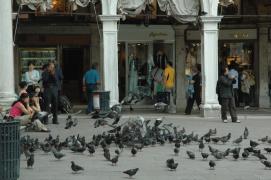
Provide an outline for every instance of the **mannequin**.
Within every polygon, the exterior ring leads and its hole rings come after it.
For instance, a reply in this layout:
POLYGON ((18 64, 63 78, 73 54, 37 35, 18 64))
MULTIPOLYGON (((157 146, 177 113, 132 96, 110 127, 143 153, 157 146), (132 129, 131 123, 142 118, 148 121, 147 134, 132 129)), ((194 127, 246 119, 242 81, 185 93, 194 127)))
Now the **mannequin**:
POLYGON ((138 74, 136 66, 136 59, 132 53, 131 56, 129 58, 129 92, 135 92, 137 90, 138 80, 138 74))

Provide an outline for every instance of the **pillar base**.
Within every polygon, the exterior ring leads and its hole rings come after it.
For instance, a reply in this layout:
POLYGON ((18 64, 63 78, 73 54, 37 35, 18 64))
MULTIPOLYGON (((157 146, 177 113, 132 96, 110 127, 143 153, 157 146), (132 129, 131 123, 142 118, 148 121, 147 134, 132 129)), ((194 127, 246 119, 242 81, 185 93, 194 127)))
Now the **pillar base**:
POLYGON ((17 100, 17 98, 16 94, 10 93, 0 93, 0 105, 6 109, 7 108, 9 108, 12 103, 16 100, 17 100))
POLYGON ((221 116, 221 106, 218 104, 204 104, 206 105, 202 105, 201 108, 201 116, 204 117, 215 117, 217 118, 221 116))

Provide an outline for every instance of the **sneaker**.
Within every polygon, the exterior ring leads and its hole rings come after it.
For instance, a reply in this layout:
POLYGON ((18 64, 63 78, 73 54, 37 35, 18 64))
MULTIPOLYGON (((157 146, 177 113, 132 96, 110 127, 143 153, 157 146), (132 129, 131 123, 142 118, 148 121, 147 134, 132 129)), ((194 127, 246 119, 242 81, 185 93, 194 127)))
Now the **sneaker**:
POLYGON ((237 123, 238 123, 242 122, 239 120, 234 121, 237 123))
POLYGON ((251 107, 249 106, 245 106, 244 109, 245 110, 249 109, 251 107))
POLYGON ((226 120, 223 120, 223 123, 228 123, 228 120, 224 119, 226 120))

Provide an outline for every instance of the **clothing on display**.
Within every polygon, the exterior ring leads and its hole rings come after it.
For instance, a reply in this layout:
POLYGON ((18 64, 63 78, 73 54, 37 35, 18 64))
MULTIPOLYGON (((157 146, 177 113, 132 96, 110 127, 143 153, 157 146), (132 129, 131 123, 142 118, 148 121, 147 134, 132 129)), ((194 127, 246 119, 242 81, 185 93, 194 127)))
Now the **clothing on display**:
POLYGON ((138 83, 138 74, 136 66, 136 60, 132 54, 129 59, 129 92, 133 92, 137 91, 138 83))

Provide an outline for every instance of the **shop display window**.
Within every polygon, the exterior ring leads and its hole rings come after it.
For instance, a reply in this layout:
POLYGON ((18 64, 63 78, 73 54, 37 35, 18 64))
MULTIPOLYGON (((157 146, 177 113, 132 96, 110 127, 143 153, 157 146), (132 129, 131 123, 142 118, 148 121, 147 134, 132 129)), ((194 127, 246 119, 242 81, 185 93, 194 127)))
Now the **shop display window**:
POLYGON ((46 65, 49 61, 53 61, 56 60, 57 55, 56 54, 56 48, 20 48, 19 50, 19 54, 20 70, 22 77, 22 79, 24 79, 23 75, 27 70, 28 72, 28 64, 29 62, 33 62, 35 65, 35 69, 40 70, 45 63, 46 65))
POLYGON ((162 91, 164 90, 162 82, 163 74, 165 67, 167 61, 171 61, 174 66, 175 62, 174 61, 173 44, 169 43, 159 42, 140 42, 128 43, 122 42, 118 44, 119 56, 119 77, 120 85, 119 83, 120 98, 124 98, 123 94, 127 95, 130 93, 136 94, 142 97, 146 97, 150 100, 149 103, 152 104, 155 96, 158 91, 162 91), (159 87, 156 82, 159 78, 161 82, 159 87))

